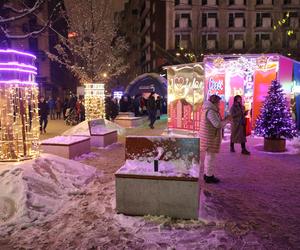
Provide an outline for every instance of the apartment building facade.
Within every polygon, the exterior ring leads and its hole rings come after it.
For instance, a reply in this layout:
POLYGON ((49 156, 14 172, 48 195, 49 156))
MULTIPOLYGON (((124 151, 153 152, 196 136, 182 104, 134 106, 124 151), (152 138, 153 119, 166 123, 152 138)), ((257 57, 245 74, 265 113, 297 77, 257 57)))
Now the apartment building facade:
POLYGON ((181 50, 190 51, 198 55, 221 53, 263 53, 276 52, 289 56, 293 58, 300 59, 300 0, 167 0, 163 1, 157 0, 144 0, 139 2, 137 7, 139 14, 136 21, 141 24, 139 34, 141 42, 139 47, 140 57, 140 66, 142 72, 158 71, 161 65, 173 63, 176 52, 181 50))

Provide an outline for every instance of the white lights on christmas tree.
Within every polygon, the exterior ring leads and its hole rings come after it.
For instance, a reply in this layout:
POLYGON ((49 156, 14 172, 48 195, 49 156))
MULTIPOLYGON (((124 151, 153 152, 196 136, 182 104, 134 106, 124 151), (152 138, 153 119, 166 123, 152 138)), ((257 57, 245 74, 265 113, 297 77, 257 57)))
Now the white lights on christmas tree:
POLYGON ((31 54, 26 53, 13 50, 0 50, 0 161, 17 161, 34 158, 39 155, 39 128, 38 105, 38 88, 35 82, 35 77, 37 70, 34 64, 35 56, 31 54))
POLYGON ((84 83, 85 97, 85 101, 86 119, 89 120, 97 119, 106 117, 105 116, 105 85, 102 83, 86 83, 85 85, 84 83))

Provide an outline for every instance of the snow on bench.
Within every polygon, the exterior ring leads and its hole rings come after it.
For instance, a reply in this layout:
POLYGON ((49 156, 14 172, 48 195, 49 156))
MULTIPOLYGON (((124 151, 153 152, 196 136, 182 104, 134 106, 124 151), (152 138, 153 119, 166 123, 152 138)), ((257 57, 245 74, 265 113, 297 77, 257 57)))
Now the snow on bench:
POLYGON ((63 157, 68 159, 72 159, 83 154, 91 152, 90 151, 90 138, 86 136, 57 136, 52 138, 44 140, 41 143, 41 147, 43 152, 63 157))

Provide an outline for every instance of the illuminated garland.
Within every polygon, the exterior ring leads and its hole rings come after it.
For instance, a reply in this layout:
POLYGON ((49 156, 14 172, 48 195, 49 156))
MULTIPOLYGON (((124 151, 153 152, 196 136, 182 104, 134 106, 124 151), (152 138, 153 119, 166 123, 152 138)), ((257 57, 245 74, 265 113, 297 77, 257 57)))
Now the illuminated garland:
POLYGON ((34 65, 35 56, 28 53, 11 50, 0 50, 0 72, 1 70, 0 79, 0 161, 17 161, 34 158, 39 155, 39 128, 38 105, 38 88, 35 82, 35 77, 37 69, 34 65))
MULTIPOLYGON (((290 13, 288 12, 285 16, 285 17, 277 21, 277 24, 279 25, 273 25, 273 29, 276 30, 280 27, 281 27, 289 21, 290 17, 290 13)), ((287 30, 287 35, 290 36, 292 36, 294 34, 294 30, 290 29, 287 30)))
POLYGON ((86 119, 89 120, 97 119, 106 117, 105 116, 105 91, 104 84, 98 83, 88 83, 84 85, 85 89, 85 105, 86 119))

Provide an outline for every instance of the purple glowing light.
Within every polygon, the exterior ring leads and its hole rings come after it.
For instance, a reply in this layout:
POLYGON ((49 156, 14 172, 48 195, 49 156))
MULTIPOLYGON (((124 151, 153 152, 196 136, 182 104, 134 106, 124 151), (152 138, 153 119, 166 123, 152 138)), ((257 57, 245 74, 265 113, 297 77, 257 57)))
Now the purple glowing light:
POLYGON ((28 53, 15 50, 9 49, 5 50, 1 50, 0 48, 0 53, 10 53, 22 55, 29 56, 35 59, 37 59, 35 58, 37 57, 32 54, 28 53))
POLYGON ((14 66, 32 69, 36 71, 37 69, 37 68, 31 65, 23 64, 24 63, 12 62, 8 62, 6 63, 0 63, 0 67, 3 66, 14 66))
POLYGON ((31 81, 21 81, 16 79, 14 80, 0 81, 0 84, 15 84, 30 85, 34 85, 38 83, 31 81))
POLYGON ((27 73, 36 74, 34 75, 38 74, 34 71, 27 70, 23 69, 15 68, 0 68, 0 71, 15 71, 20 72, 27 73))

